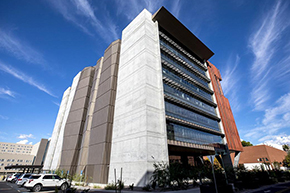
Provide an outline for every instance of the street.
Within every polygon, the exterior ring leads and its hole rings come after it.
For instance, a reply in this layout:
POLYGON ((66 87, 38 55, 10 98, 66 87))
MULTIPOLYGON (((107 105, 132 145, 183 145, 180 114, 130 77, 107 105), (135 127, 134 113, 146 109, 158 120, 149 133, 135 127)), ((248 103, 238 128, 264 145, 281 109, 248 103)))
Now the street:
MULTIPOLYGON (((4 181, 0 182, 0 193, 24 193, 29 192, 31 191, 23 187, 18 187, 15 183, 3 182, 4 181)), ((46 193, 51 193, 56 191, 53 189, 51 190, 43 190, 39 192, 46 193)), ((59 189, 59 193, 61 192, 59 189)))
POLYGON ((287 183, 275 184, 270 186, 258 188, 257 190, 253 190, 248 193, 290 193, 290 182, 285 182, 287 183))

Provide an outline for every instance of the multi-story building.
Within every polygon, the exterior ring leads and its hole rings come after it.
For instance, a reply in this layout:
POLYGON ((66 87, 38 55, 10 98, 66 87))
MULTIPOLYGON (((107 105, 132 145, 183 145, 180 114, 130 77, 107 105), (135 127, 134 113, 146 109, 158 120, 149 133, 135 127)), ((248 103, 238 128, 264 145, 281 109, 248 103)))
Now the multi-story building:
POLYGON ((138 186, 142 186, 148 183, 154 162, 167 162, 177 159, 185 163, 201 164, 203 155, 216 155, 224 165, 238 164, 239 153, 242 149, 238 133, 228 100, 223 95, 220 83, 221 79, 218 69, 208 61, 214 53, 163 7, 153 15, 144 9, 123 31, 121 40, 117 40, 110 45, 94 67, 87 67, 75 77, 72 86, 64 94, 59 111, 45 165, 45 169, 65 169, 72 173, 84 173, 92 183, 107 183, 113 181, 115 168, 118 176, 122 167, 124 181, 128 184, 133 183, 138 186))
POLYGON ((48 140, 46 139, 40 139, 42 140, 34 145, 26 144, 8 143, 4 142, 0 142, 0 174, 11 173, 13 173, 17 171, 21 171, 18 169, 5 169, 6 166, 21 165, 42 165, 44 161, 47 147, 48 147, 48 140))

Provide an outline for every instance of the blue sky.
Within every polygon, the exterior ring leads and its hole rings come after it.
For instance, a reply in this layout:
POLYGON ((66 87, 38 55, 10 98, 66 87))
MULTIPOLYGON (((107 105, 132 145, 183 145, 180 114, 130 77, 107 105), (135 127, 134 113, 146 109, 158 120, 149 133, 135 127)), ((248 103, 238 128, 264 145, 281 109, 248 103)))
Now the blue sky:
POLYGON ((163 5, 216 54, 209 60, 220 69, 223 79, 222 84, 225 96, 229 98, 241 139, 257 144, 264 143, 281 144, 290 143, 290 22, 290 6, 288 1, 275 1, 269 0, 255 1, 177 0, 150 1, 138 0, 100 0, 96 1, 78 0, 47 0, 35 1, 10 0, 0 2, 0 141, 7 142, 36 143, 42 138, 47 138, 51 136, 63 92, 71 85, 73 77, 86 66, 94 66, 109 44, 113 41, 121 37, 122 30, 145 8, 153 13, 163 5))

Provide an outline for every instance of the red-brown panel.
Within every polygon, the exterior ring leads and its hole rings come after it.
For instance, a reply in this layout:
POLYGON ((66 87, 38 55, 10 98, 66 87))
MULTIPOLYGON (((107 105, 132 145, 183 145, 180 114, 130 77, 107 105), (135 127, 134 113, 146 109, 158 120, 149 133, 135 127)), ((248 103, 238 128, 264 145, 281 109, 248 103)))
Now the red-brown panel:
POLYGON ((244 147, 244 151, 242 152, 240 157, 239 164, 250 163, 260 163, 262 162, 257 160, 260 158, 267 158, 271 163, 275 162, 273 161, 282 162, 285 157, 287 154, 287 153, 281 150, 265 145, 259 145, 255 146, 252 146, 244 147))
POLYGON ((208 61, 208 68, 213 87, 217 101, 217 103, 223 126, 224 129, 228 147, 230 151, 243 151, 243 147, 242 147, 238 131, 235 122, 231 108, 228 100, 223 94, 222 88, 220 82, 222 79, 219 70, 212 64, 208 61))

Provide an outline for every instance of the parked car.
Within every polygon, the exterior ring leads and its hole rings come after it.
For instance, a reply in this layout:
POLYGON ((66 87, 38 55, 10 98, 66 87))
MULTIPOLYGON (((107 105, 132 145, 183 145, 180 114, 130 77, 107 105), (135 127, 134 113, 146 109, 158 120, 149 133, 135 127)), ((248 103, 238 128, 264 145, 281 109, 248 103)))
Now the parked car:
POLYGON ((6 180, 8 182, 14 182, 12 181, 16 182, 14 180, 17 176, 18 178, 20 174, 16 173, 13 174, 8 176, 6 180))
POLYGON ((32 174, 24 185, 24 187, 31 190, 35 192, 39 192, 41 189, 46 188, 50 188, 54 189, 55 187, 59 188, 64 191, 65 190, 70 186, 70 182, 68 180, 60 178, 58 175, 54 174, 32 174))
POLYGON ((12 183, 16 183, 18 179, 21 175, 22 174, 18 174, 16 175, 15 175, 14 179, 11 180, 12 183))
POLYGON ((26 174, 22 174, 22 175, 18 177, 18 179, 16 183, 18 186, 23 186, 26 182, 28 178, 33 174, 30 173, 24 173, 26 174))

